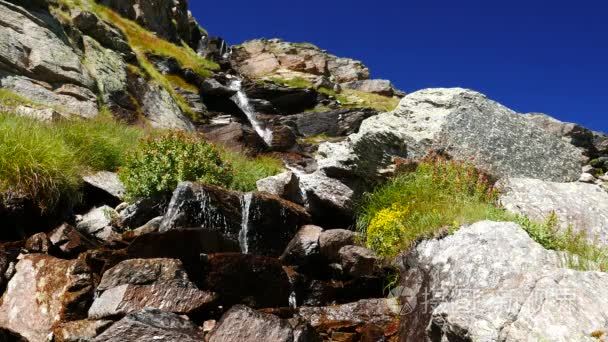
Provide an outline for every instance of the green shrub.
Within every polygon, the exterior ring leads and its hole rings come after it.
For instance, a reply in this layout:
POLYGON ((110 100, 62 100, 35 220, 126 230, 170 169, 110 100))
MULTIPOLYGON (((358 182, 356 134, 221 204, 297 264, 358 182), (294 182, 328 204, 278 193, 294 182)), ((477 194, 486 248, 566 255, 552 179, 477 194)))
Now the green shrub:
POLYGON ((276 158, 268 156, 261 156, 250 158, 240 153, 224 150, 222 153, 223 158, 233 166, 234 176, 229 186, 232 189, 240 191, 247 192, 256 190, 256 182, 261 179, 275 175, 283 171, 283 165, 282 161, 276 158))
POLYGON ((181 181, 195 181, 227 187, 232 183, 233 179, 232 167, 223 161, 219 151, 212 145, 197 136, 181 132, 169 132, 156 137, 146 139, 137 150, 128 157, 125 165, 119 173, 121 179, 124 183, 127 191, 127 196, 131 199, 153 196, 159 194, 173 191, 181 181))
POLYGON ((497 195, 487 178, 471 165, 464 163, 441 160, 423 161, 414 172, 400 175, 374 191, 365 195, 359 208, 358 227, 365 235, 367 245, 381 255, 390 256, 407 249, 418 240, 431 237, 446 229, 486 219, 495 219, 501 216, 501 211, 493 205, 497 195))

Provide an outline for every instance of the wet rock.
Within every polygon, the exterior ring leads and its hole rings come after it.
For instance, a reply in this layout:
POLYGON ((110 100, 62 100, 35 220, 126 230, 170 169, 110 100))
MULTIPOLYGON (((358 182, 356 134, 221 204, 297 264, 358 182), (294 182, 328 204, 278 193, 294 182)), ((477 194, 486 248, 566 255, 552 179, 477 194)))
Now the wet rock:
POLYGON ((344 246, 339 251, 340 263, 344 272, 353 277, 362 277, 371 276, 378 271, 380 264, 380 260, 378 256, 376 256, 374 252, 366 248, 358 246, 344 246))
POLYGON ((166 282, 164 283, 155 283, 151 285, 133 285, 127 284, 114 287, 103 292, 93 303, 89 311, 89 318, 93 319, 97 319, 132 313, 145 308, 156 308, 164 311, 182 314, 190 314, 198 312, 210 306, 216 300, 216 294, 200 290, 194 286, 185 286, 179 282, 166 282))
POLYGON ((55 324, 63 320, 74 320, 86 317, 86 309, 90 303, 93 293, 93 281, 88 269, 80 260, 68 261, 41 254, 31 254, 21 257, 16 266, 16 272, 9 283, 0 305, 0 326, 8 328, 20 334, 31 342, 45 342, 48 335, 55 324))
POLYGON ((297 138, 295 134, 289 127, 285 126, 273 126, 272 129, 272 140, 270 144, 270 148, 275 151, 287 151, 291 149, 295 146, 297 142, 297 138))
POLYGON ((266 192, 279 197, 298 204, 303 204, 302 194, 300 193, 299 182, 298 178, 291 172, 284 172, 277 175, 258 180, 256 183, 258 191, 262 192, 266 192))
POLYGON ((116 173, 105 171, 101 171, 83 177, 84 183, 84 187, 83 191, 85 195, 85 202, 95 205, 101 205, 106 204, 113 207, 119 204, 125 195, 125 188, 123 183, 121 182, 116 173))
POLYGON ((342 87, 356 90, 369 93, 373 93, 381 95, 390 97, 395 95, 395 89, 392 84, 389 80, 360 80, 358 81, 354 81, 341 84, 342 87))
POLYGON ((205 95, 218 96, 229 98, 236 94, 237 91, 233 89, 228 86, 222 84, 217 80, 212 78, 208 78, 203 81, 201 85, 201 92, 205 94, 205 95))
POLYGON ((330 230, 326 230, 320 234, 319 241, 320 251, 323 257, 324 257, 331 262, 336 262, 340 261, 341 257, 339 252, 343 247, 355 244, 357 236, 355 232, 347 230, 341 229, 334 229, 330 230))
POLYGON ((558 341, 578 340, 605 326, 605 314, 606 298, 598 293, 603 293, 608 276, 600 272, 581 272, 565 268, 568 259, 566 255, 547 250, 531 239, 518 224, 484 221, 462 228, 454 234, 442 239, 422 242, 401 262, 403 270, 402 301, 406 303, 402 329, 402 339, 406 341, 418 341, 430 338, 438 340, 503 341, 517 341, 535 339, 558 341))
POLYGON ((116 223, 121 227, 134 229, 140 227, 156 217, 164 215, 166 211, 169 200, 168 196, 158 196, 160 197, 139 199, 122 210, 119 211, 119 215, 116 223))
POLYGON ((304 208, 296 204, 266 193, 254 193, 249 195, 245 195, 243 201, 243 205, 246 221, 247 223, 242 232, 241 246, 243 251, 254 254, 272 256, 280 256, 289 242, 301 226, 310 223, 311 220, 309 215, 304 208))
POLYGON ((241 195, 240 193, 211 186, 186 182, 179 185, 176 189, 160 229, 161 232, 181 227, 197 227, 218 232, 226 244, 232 244, 240 246, 242 252, 262 255, 280 255, 300 226, 309 222, 310 218, 302 207, 269 194, 259 193, 241 195))
POLYGON ((219 299, 224 305, 245 304, 254 308, 283 307, 288 306, 288 300, 290 293, 290 282, 279 261, 273 258, 233 253, 235 254, 211 254, 203 263, 204 287, 219 294, 219 299))
POLYGON ((375 115, 379 112, 371 109, 341 109, 327 112, 308 112, 284 117, 280 120, 285 124, 296 127, 299 135, 307 137, 324 134, 333 137, 350 135, 357 132, 363 120, 375 115))
POLYGON ((26 242, 24 248, 30 253, 42 253, 44 254, 48 253, 52 246, 48 236, 44 233, 39 233, 30 237, 26 242))
POLYGON ((83 252, 97 246, 98 245, 79 232, 76 228, 64 223, 60 226, 54 229, 49 235, 50 242, 52 243, 53 247, 61 252, 64 257, 74 257, 83 252))
POLYGON ((395 327, 399 325, 399 319, 400 305, 396 299, 383 299, 368 299, 341 305, 322 307, 302 307, 297 310, 298 315, 304 319, 321 334, 326 336, 338 332, 346 332, 355 333, 354 337, 361 338, 357 331, 365 326, 373 325, 379 328, 387 334, 396 335, 395 327))
POLYGON ((608 193, 598 185, 577 182, 571 183, 565 183, 545 182, 540 180, 519 178, 513 178, 500 181, 497 186, 501 190, 500 203, 509 211, 526 216, 537 221, 544 222, 555 212, 560 227, 564 230, 571 226, 576 231, 584 231, 589 241, 608 244, 608 193))
POLYGON ((294 333, 292 327, 287 321, 273 315, 257 312, 243 305, 236 305, 229 310, 222 318, 215 329, 210 336, 209 342, 254 342, 263 341, 290 342, 294 341, 294 333))
POLYGON ((425 156, 429 151, 438 150, 458 160, 469 160, 478 167, 498 177, 527 177, 553 181, 573 181, 578 179, 584 158, 577 148, 543 129, 511 110, 474 91, 457 88, 445 88, 423 90, 407 95, 396 110, 366 119, 357 134, 350 135, 345 141, 338 143, 325 143, 319 147, 318 167, 329 175, 356 176, 365 179, 379 177, 378 171, 390 165, 393 157, 417 158, 425 156))
POLYGON ((79 231, 87 235, 103 241, 108 241, 119 238, 119 236, 114 230, 112 226, 118 216, 114 209, 108 206, 103 206, 98 208, 93 209, 86 214, 80 217, 77 217, 76 228, 79 231))
POLYGON ((229 121, 230 123, 218 125, 208 125, 201 128, 207 140, 224 146, 232 150, 246 153, 250 151, 261 151, 266 148, 266 144, 253 129, 238 122, 229 121))
POLYGON ((92 341, 95 337, 101 333, 114 323, 112 320, 80 320, 78 321, 74 321, 61 323, 53 329, 53 342, 75 342, 92 341))
POLYGON ((149 341, 170 342, 178 341, 189 342, 198 342, 203 341, 204 337, 203 331, 197 326, 184 317, 175 314, 148 308, 136 313, 130 314, 115 323, 92 341, 95 342, 120 342, 124 341, 145 342, 149 341))
POLYGON ((280 259, 286 264, 303 266, 313 264, 316 260, 317 262, 320 255, 319 240, 320 236, 323 231, 321 227, 310 225, 306 225, 301 228, 290 242, 282 255, 280 259))
POLYGON ((138 285, 149 285, 155 283, 172 282, 181 283, 186 285, 190 282, 181 262, 175 259, 131 259, 124 261, 104 272, 101 281, 97 287, 97 291, 104 291, 114 287, 127 284, 138 285))
POLYGON ((270 102, 277 111, 283 114, 294 114, 303 112, 307 109, 314 108, 317 103, 317 93, 311 89, 293 88, 276 84, 269 82, 252 82, 244 84, 244 91, 249 98, 256 99, 261 99, 270 102))

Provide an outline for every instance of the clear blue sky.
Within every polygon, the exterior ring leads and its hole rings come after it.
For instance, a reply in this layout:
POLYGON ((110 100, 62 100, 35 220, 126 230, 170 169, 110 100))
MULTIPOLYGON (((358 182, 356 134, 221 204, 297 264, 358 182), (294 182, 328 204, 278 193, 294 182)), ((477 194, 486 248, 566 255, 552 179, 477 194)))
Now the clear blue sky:
POLYGON ((288 41, 309 41, 337 55, 359 59, 370 67, 373 77, 391 79, 400 89, 410 92, 423 88, 460 86, 477 90, 520 112, 544 112, 563 120, 581 123, 596 130, 608 131, 608 0, 555 1, 543 0, 512 0, 506 1, 474 0, 371 0, 367 1, 327 0, 288 1, 284 0, 258 0, 210 1, 190 0, 191 9, 201 24, 213 35, 223 36, 231 45, 255 38, 282 38, 288 41))

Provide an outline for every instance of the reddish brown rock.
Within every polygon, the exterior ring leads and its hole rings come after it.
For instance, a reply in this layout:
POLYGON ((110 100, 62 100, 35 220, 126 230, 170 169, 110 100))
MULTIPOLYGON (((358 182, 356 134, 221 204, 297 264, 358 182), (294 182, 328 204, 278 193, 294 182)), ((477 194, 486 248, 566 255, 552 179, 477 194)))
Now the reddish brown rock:
POLYGON ((45 233, 38 233, 27 239, 24 247, 28 252, 33 253, 48 253, 51 247, 51 242, 48 237, 45 233))
POLYGON ((94 301, 89 311, 89 318, 93 319, 97 319, 132 313, 139 311, 145 308, 153 308, 168 312, 180 314, 188 314, 198 312, 209 306, 217 299, 214 293, 200 290, 194 286, 185 286, 180 283, 169 282, 149 285, 121 285, 105 291, 94 301))
POLYGON ((86 237, 73 227, 68 224, 63 224, 52 231, 49 235, 49 239, 53 246, 65 256, 70 257, 78 255, 78 254, 95 247, 96 243, 86 237))
POLYGON ((352 303, 340 305, 323 307, 302 307, 298 309, 298 315, 311 324, 318 332, 324 336, 349 336, 354 333, 355 340, 359 341, 362 336, 369 336, 380 330, 385 331, 385 337, 395 335, 399 324, 399 316, 400 308, 397 299, 368 299, 352 303))
POLYGON ((232 253, 209 255, 204 263, 205 287, 219 294, 221 303, 228 307, 235 304, 244 304, 256 308, 276 307, 287 306, 290 293, 290 283, 287 275, 278 260, 272 258, 257 256, 232 253))
POLYGON ((93 285, 91 276, 86 265, 80 260, 68 261, 41 254, 32 254, 23 256, 16 266, 16 272, 10 281, 0 307, 0 326, 8 328, 22 335, 31 342, 46 341, 46 337, 51 331, 53 325, 63 320, 72 320, 84 318, 86 310, 92 298, 93 285))
POLYGON ((144 309, 142 311, 128 315, 114 324, 93 340, 93 342, 147 342, 151 341, 160 342, 199 342, 204 341, 204 334, 203 330, 191 322, 186 317, 153 309, 144 309))
POLYGON ((73 342, 90 341, 110 326, 114 322, 109 320, 81 320, 77 321, 74 321, 62 323, 57 326, 53 329, 53 342, 73 342))
POLYGON ((276 342, 294 342, 294 334, 293 329, 287 321, 270 314, 258 312, 242 305, 237 305, 230 309, 222 318, 210 336, 209 342, 254 342, 269 341, 276 342))
POLYGON ((104 273, 100 282, 97 287, 97 291, 104 291, 111 288, 127 284, 136 285, 149 285, 154 283, 171 282, 181 283, 185 285, 189 283, 188 277, 184 269, 181 261, 174 259, 129 259, 121 262, 104 273))

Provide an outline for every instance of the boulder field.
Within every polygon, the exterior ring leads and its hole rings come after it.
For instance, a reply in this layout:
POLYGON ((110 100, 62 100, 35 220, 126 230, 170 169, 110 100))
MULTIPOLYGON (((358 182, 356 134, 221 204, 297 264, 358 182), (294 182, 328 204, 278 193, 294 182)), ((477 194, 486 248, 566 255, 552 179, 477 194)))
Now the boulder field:
POLYGON ((309 43, 291 43, 276 39, 257 39, 230 47, 219 37, 209 36, 189 12, 187 0, 113 1, 0 0, 0 91, 14 93, 25 99, 15 102, 0 100, 0 110, 50 123, 109 115, 131 125, 202 133, 209 140, 231 151, 282 158, 284 172, 257 181, 257 191, 243 192, 192 181, 181 182, 171 193, 127 201, 125 187, 115 172, 86 173, 82 180, 82 205, 47 213, 34 206, 31 197, 3 196, 0 202, 0 341, 58 342, 181 341, 241 342, 374 341, 608 341, 608 274, 592 263, 585 272, 570 268, 577 257, 542 247, 517 223, 482 221, 457 228, 453 234, 419 241, 394 259, 384 259, 366 247, 362 232, 355 230, 357 206, 362 196, 403 168, 429 155, 469 162, 495 182, 500 206, 512 213, 540 221, 555 215, 557 231, 584 233, 588 241, 604 247, 608 244, 608 136, 571 123, 564 123, 540 113, 518 113, 473 90, 457 88, 423 89, 406 95, 387 80, 370 80, 370 70, 360 61, 339 57, 309 43), (134 39, 138 36, 156 40, 152 47, 134 39))

